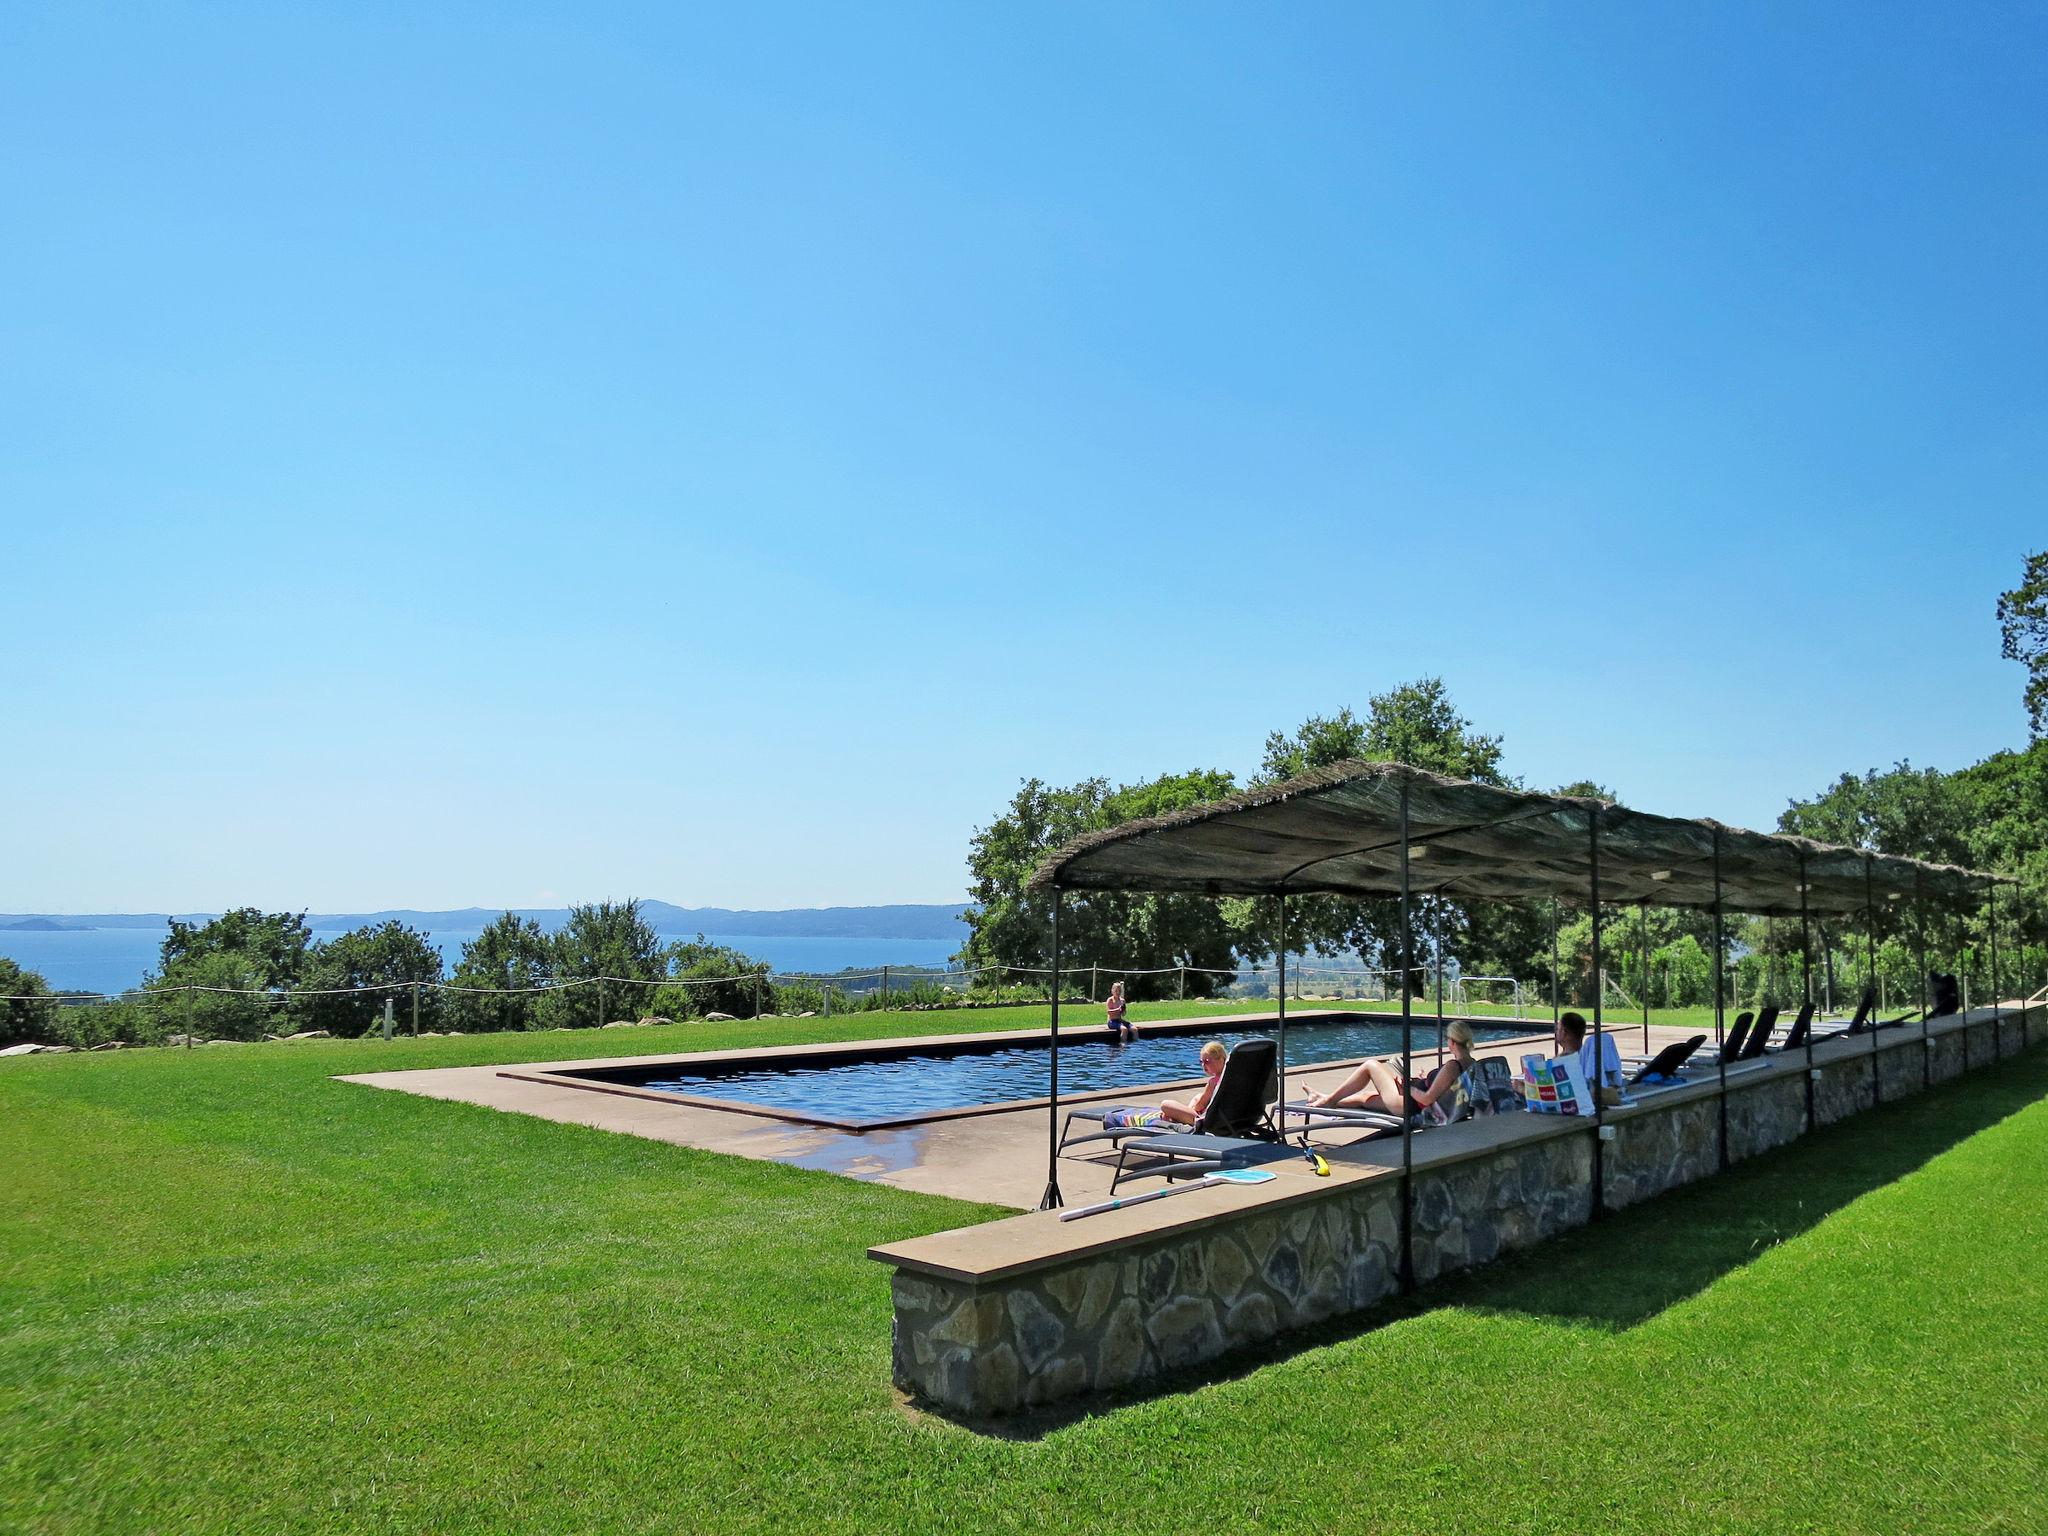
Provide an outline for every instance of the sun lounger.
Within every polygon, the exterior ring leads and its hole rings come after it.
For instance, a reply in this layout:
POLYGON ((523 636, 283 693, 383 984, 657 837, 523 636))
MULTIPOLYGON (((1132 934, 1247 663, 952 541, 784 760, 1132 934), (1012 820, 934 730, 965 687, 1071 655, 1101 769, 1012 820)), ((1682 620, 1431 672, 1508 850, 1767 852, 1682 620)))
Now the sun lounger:
POLYGON ((1720 1050, 1721 1063, 1731 1063, 1739 1059, 1753 1018, 1752 1014, 1746 1011, 1738 1016, 1735 1022, 1725 1035, 1720 1050))
POLYGON ((1765 1004, 1739 1051, 1730 1060, 1754 1060, 1763 1056, 1768 1047, 1768 1041, 1775 1028, 1781 1010, 1777 1004, 1765 1004))
POLYGON ((1629 1079, 1630 1086, 1643 1085, 1652 1077, 1664 1082, 1674 1080, 1689 1058, 1706 1043, 1707 1035, 1699 1034, 1687 1040, 1665 1046, 1656 1056, 1647 1059, 1629 1079))
POLYGON ((1259 1036, 1238 1042, 1228 1055, 1214 1095, 1199 1121, 1191 1127, 1161 1120, 1138 1126, 1109 1127, 1102 1123, 1117 1110, 1129 1110, 1129 1106, 1081 1107, 1069 1112, 1063 1124, 1060 1150, 1103 1140, 1119 1148, 1126 1139, 1188 1133, 1275 1141, 1280 1133, 1272 1118, 1272 1105, 1278 1094, 1276 1042, 1259 1036), (1073 1135, 1075 1121, 1094 1124, 1099 1128, 1073 1135))
POLYGON ((1780 1054, 1801 1049, 1805 1044, 1810 1033, 1815 1005, 1810 1001, 1803 1004, 1791 1028, 1782 1044, 1774 1049, 1780 1054))

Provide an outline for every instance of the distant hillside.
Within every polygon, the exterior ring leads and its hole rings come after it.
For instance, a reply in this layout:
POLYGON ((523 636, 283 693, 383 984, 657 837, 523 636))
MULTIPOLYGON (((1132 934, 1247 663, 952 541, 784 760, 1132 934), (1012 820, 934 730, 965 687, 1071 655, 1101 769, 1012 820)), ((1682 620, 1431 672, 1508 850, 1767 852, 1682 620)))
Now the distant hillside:
MULTIPOLYGON (((966 940, 961 918, 968 908, 958 904, 913 904, 780 910, 689 908, 649 899, 641 904, 644 916, 658 930, 670 934, 700 932, 729 936, 966 940)), ((319 932, 334 932, 394 920, 428 931, 481 929, 507 909, 473 907, 438 911, 394 909, 366 913, 308 914, 308 926, 319 932)), ((163 928, 170 914, 0 914, 0 929, 52 931, 80 928, 163 928)), ((567 908, 510 909, 551 929, 567 919, 567 908)), ((185 922, 205 921, 214 914, 177 914, 185 922)))
POLYGON ((0 931, 15 932, 49 932, 88 931, 88 925, 58 921, 47 917, 38 916, 16 921, 0 923, 0 931))

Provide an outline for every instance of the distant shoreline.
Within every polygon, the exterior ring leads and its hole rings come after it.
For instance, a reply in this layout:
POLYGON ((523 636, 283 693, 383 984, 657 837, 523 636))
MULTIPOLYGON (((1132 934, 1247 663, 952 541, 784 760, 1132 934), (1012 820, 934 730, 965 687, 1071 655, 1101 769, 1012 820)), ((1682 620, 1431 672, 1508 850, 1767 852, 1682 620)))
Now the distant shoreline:
MULTIPOLYGON (((656 929, 753 934, 794 938, 966 940, 962 919, 971 908, 965 904, 896 904, 787 909, 688 908, 653 899, 641 902, 642 916, 656 929)), ((468 930, 486 926, 506 910, 550 928, 568 920, 568 906, 541 908, 474 907, 442 910, 390 909, 359 913, 306 913, 307 926, 317 933, 333 933, 394 920, 414 928, 468 930)), ((220 915, 216 912, 71 914, 73 913, 0 913, 0 932, 49 932, 163 928, 173 919, 202 923, 220 915)))

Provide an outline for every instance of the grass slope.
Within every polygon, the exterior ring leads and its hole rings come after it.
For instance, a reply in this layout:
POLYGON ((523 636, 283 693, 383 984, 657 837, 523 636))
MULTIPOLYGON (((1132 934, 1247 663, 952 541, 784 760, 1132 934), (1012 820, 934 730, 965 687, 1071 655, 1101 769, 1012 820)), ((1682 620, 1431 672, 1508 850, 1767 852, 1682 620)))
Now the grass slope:
MULTIPOLYGON (((586 1034, 27 1058, 0 1071, 0 1529, 50 1532, 1010 1530, 1248 1526, 1282 1530, 2035 1531, 2048 1527, 2048 1264, 2048 1050, 1821 1133, 1808 1142, 1427 1294, 1415 1305, 1097 1413, 999 1439, 898 1411, 889 1390, 887 1273, 862 1257, 867 1244, 976 1219, 978 1208, 784 1168, 333 1082, 337 1071, 591 1054, 586 1034)), ((824 1037, 823 1020, 720 1028, 717 1044, 824 1037)), ((635 1051, 714 1043, 702 1025, 603 1036, 635 1051)), ((905 1033, 932 1020, 862 1016, 866 1033, 905 1033)))

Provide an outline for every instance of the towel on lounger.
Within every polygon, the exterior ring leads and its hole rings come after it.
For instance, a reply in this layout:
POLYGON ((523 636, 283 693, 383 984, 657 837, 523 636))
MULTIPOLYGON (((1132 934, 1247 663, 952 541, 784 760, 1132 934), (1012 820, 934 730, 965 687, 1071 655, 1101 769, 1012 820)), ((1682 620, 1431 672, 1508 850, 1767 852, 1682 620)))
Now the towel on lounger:
POLYGON ((1165 1123, 1163 1113, 1155 1108, 1141 1108, 1118 1106, 1105 1111, 1101 1123, 1106 1130, 1147 1128, 1165 1123))

